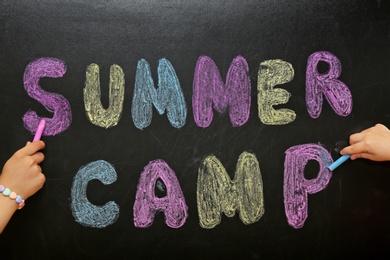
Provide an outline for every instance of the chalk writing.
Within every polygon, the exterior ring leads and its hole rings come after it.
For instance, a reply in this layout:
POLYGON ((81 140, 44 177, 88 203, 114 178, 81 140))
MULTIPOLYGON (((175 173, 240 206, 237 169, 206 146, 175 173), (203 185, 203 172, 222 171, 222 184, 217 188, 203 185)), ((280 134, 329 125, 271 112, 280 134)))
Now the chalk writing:
POLYGON ((273 87, 279 84, 283 84, 291 81, 294 76, 294 71, 292 66, 290 63, 280 60, 268 60, 260 64, 258 75, 258 112, 261 122, 268 125, 283 125, 288 124, 295 120, 296 116, 295 112, 286 108, 275 110, 273 106, 287 103, 291 95, 290 93, 283 89, 279 88, 274 89, 273 87))
MULTIPOLYGON (((213 117, 213 109, 222 114, 228 107, 231 122, 234 127, 241 126, 245 124, 249 118, 251 102, 251 85, 248 64, 243 56, 237 56, 230 65, 224 85, 216 65, 210 57, 199 56, 194 73, 192 103, 194 120, 199 127, 206 128, 211 124, 213 117)), ((187 113, 186 104, 180 84, 173 66, 166 58, 159 59, 158 70, 158 89, 155 88, 148 62, 144 59, 138 60, 132 106, 132 117, 135 127, 143 129, 150 125, 152 118, 152 106, 162 115, 167 110, 167 117, 173 127, 180 128, 185 125, 187 113)), ((341 72, 341 64, 337 57, 327 51, 320 51, 312 54, 308 59, 306 73, 306 106, 311 117, 316 118, 322 113, 323 93, 337 115, 346 116, 352 111, 352 94, 345 84, 337 79, 341 72), (328 63, 330 68, 327 73, 321 74, 317 71, 317 66, 320 61, 328 63)), ((280 60, 268 60, 260 64, 258 75, 258 114, 262 123, 270 125, 281 125, 288 124, 295 120, 296 116, 295 111, 285 108, 275 110, 273 106, 287 103, 292 94, 285 90, 274 86, 290 82, 294 77, 294 70, 290 63, 280 60)), ((72 117, 70 106, 67 100, 59 94, 45 92, 39 87, 38 82, 41 77, 62 77, 66 70, 65 63, 60 60, 52 58, 42 58, 30 63, 26 68, 24 84, 27 92, 30 96, 44 105, 47 110, 54 113, 53 119, 46 119, 48 123, 44 135, 53 135, 63 132, 70 126, 72 117)), ((101 103, 101 97, 98 65, 92 64, 87 67, 84 94, 84 101, 87 118, 92 123, 101 127, 108 128, 116 125, 121 118, 124 96, 124 73, 117 64, 110 67, 110 84, 109 107, 105 110, 101 103)), ((41 118, 33 111, 28 111, 23 118, 26 127, 30 132, 34 132, 41 118)))
POLYGON ((308 194, 316 193, 326 188, 333 173, 325 166, 332 164, 333 160, 330 154, 322 146, 315 144, 305 144, 303 145, 294 146, 285 151, 284 174, 284 199, 285 211, 289 225, 297 229, 303 227, 305 221, 308 215, 308 194), (306 165, 309 160, 316 160, 319 164, 319 171, 317 177, 309 180, 304 177, 304 170, 306 165))
MULTIPOLYGON (((48 111, 54 113, 53 118, 45 118, 46 125, 42 135, 55 135, 64 131, 70 126, 72 119, 72 114, 70 104, 63 96, 59 94, 46 92, 39 86, 39 80, 44 77, 56 78, 61 77, 66 73, 66 64, 61 60, 53 58, 40 58, 28 64, 24 73, 24 87, 28 95, 42 104, 48 111)), ((34 133, 38 127, 39 121, 44 118, 39 117, 35 111, 30 110, 23 115, 24 127, 32 133, 34 133)))
MULTIPOLYGON (((254 153, 242 152, 237 163, 235 177, 232 182, 220 161, 214 156, 209 156, 202 162, 198 172, 197 203, 200 226, 204 228, 213 228, 220 223, 222 213, 229 217, 233 217, 238 209, 240 219, 247 225, 259 220, 264 213, 263 187, 259 164, 254 153)), ((194 119, 198 127, 206 128, 212 123, 214 109, 222 114, 227 108, 233 127, 241 126, 247 122, 250 113, 251 97, 251 87, 248 64, 242 56, 238 56, 231 62, 224 84, 216 64, 209 56, 199 56, 194 73, 192 102, 194 119)), ((321 146, 312 144, 291 147, 286 152, 284 175, 284 199, 285 211, 289 224, 295 228, 299 228, 303 226, 308 214, 308 195, 326 188, 332 174, 326 167, 332 163, 331 155, 321 146), (317 160, 320 165, 318 176, 310 181, 304 178, 304 168, 309 160, 317 160)), ((153 105, 160 115, 166 112, 172 126, 179 128, 185 125, 187 110, 185 100, 175 71, 171 63, 166 59, 160 59, 158 66, 158 88, 154 86, 150 67, 145 59, 138 60, 132 106, 132 117, 136 128, 143 129, 151 124, 153 105)), ((166 162, 158 159, 149 163, 144 169, 139 180, 134 208, 134 226, 143 228, 150 227, 157 212, 163 212, 167 226, 177 229, 186 223, 188 209, 179 183, 174 172, 166 162)), ((335 113, 344 117, 352 111, 352 96, 347 86, 338 79, 341 72, 341 64, 337 57, 327 51, 313 53, 308 59, 306 73, 306 105, 311 118, 320 116, 324 94, 335 113), (318 73, 317 66, 321 60, 329 65, 329 71, 323 74, 318 73)), ((116 172, 110 164, 104 161, 95 161, 81 168, 75 176, 72 188, 72 212, 77 222, 85 226, 103 228, 115 222, 119 214, 119 208, 112 200, 101 207, 91 204, 86 197, 87 183, 93 179, 97 179, 108 185, 116 180, 116 172)), ((273 87, 293 81, 294 69, 290 63, 280 60, 268 60, 261 63, 258 72, 258 114, 262 123, 270 125, 280 125, 292 123, 296 117, 295 111, 284 108, 276 110, 273 106, 287 103, 292 94, 283 89, 273 87)), ((26 67, 24 77, 24 86, 29 96, 42 103, 47 110, 54 113, 53 119, 47 119, 44 135, 54 135, 64 131, 71 125, 72 114, 69 103, 63 96, 42 90, 38 83, 41 77, 62 77, 66 71, 65 63, 59 59, 49 58, 42 58, 32 62, 26 67)), ((98 64, 92 64, 87 67, 84 94, 84 101, 87 118, 94 124, 106 128, 115 126, 121 118, 124 96, 124 73, 118 65, 112 65, 110 69, 109 96, 109 108, 102 107, 98 64)), ((23 118, 25 126, 32 133, 36 130, 40 119, 35 111, 28 111, 23 118)))
POLYGON ((125 88, 125 83, 123 70, 117 65, 112 65, 110 69, 109 94, 109 105, 108 109, 104 109, 101 100, 101 92, 99 74, 99 66, 96 64, 91 64, 87 67, 86 74, 86 79, 84 91, 84 104, 87 117, 92 124, 102 127, 107 128, 117 125, 122 113, 125 88))
POLYGON ((179 183, 173 170, 169 167, 167 163, 162 160, 156 160, 151 162, 146 166, 141 174, 138 185, 134 207, 134 224, 136 227, 145 228, 150 226, 153 222, 155 214, 159 211, 165 213, 165 221, 168 226, 174 228, 179 228, 184 224, 188 216, 188 208, 185 202, 185 199, 179 183), (166 196, 161 198, 157 197, 155 194, 155 188, 156 182, 160 179, 164 182, 166 189, 166 196))
POLYGON ((323 93, 336 114, 342 116, 346 116, 350 114, 352 110, 352 96, 350 90, 344 83, 337 79, 341 73, 341 63, 336 56, 329 52, 322 51, 311 54, 308 59, 306 73, 306 98, 307 110, 312 118, 316 118, 321 114, 323 99, 323 93), (329 66, 328 73, 320 74, 317 69, 317 66, 320 61, 326 62, 329 66))
POLYGON ((213 118, 213 114, 212 107, 222 114, 229 105, 229 115, 233 126, 240 126, 246 123, 249 117, 251 101, 251 84, 249 76, 249 69, 246 61, 242 56, 238 56, 232 61, 226 77, 226 84, 223 83, 218 69, 212 58, 205 56, 200 56, 197 62, 194 74, 192 103, 194 120, 198 126, 205 128, 209 126, 213 118))
POLYGON ((243 152, 240 156, 237 163, 235 176, 233 182, 230 178, 220 161, 214 156, 209 156, 201 163, 198 174, 197 189, 197 203, 199 219, 201 227, 211 229, 220 223, 222 212, 229 217, 233 217, 238 209, 240 218, 244 224, 251 224, 259 220, 264 215, 263 184, 259 164, 254 154, 247 152, 243 152))
POLYGON ((151 76, 150 67, 146 60, 142 59, 138 61, 132 107, 132 116, 134 124, 137 128, 142 129, 146 128, 151 123, 152 115, 152 102, 159 114, 163 114, 166 109, 167 111, 167 116, 172 126, 179 128, 185 124, 187 113, 187 108, 178 78, 172 65, 167 59, 160 59, 158 66, 158 89, 156 90, 153 80, 151 76))
POLYGON ((84 226, 98 228, 103 228, 115 223, 119 216, 119 207, 115 202, 111 201, 102 206, 96 206, 89 202, 86 194, 89 181, 96 179, 101 181, 104 185, 108 185, 116 181, 117 177, 116 171, 112 165, 105 161, 101 160, 92 162, 85 166, 80 168, 74 179, 71 191, 71 205, 72 213, 76 221, 77 222, 84 226))

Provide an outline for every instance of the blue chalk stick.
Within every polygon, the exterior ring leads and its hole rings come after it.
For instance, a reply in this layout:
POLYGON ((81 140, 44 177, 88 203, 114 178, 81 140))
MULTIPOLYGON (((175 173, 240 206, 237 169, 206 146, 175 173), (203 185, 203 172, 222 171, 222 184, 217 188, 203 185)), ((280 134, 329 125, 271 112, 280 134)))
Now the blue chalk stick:
POLYGON ((344 162, 350 158, 350 155, 344 155, 342 156, 328 167, 331 171, 332 171, 342 164, 344 162))

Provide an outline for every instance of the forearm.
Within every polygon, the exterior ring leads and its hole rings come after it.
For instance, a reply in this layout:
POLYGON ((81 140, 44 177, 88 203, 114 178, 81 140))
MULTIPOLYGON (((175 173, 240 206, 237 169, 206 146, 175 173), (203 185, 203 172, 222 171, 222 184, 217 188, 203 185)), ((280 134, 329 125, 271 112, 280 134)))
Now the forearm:
POLYGON ((42 169, 39 165, 44 159, 43 153, 38 151, 43 149, 45 145, 43 141, 37 141, 32 143, 28 142, 25 147, 24 147, 19 150, 6 162, 0 175, 0 183, 1 187, 0 198, 0 234, 2 232, 12 217, 16 210, 24 205, 24 201, 37 192, 43 185, 45 181, 45 177, 42 173, 42 169), (7 188, 6 197, 3 191, 7 188), (10 197, 12 194, 12 200, 10 197))
POLYGON ((8 223, 17 209, 18 209, 18 204, 13 200, 8 197, 3 195, 4 194, 0 194, 0 234, 1 234, 8 223))

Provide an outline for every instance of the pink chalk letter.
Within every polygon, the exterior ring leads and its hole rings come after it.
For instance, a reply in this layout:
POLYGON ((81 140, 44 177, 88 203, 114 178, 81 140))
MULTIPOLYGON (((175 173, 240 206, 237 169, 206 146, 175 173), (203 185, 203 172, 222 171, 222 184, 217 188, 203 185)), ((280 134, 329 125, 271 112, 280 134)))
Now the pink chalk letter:
POLYGON ((200 56, 197 62, 194 75, 193 86, 193 95, 192 102, 194 119, 197 125, 203 128, 207 127, 211 124, 213 117, 213 113, 212 109, 214 108, 220 113, 224 112, 227 107, 229 107, 229 115, 233 126, 240 126, 246 123, 249 117, 251 100, 251 84, 248 70, 248 65, 245 59, 241 56, 237 56, 232 62, 226 77, 226 84, 223 83, 218 69, 212 58, 205 56, 200 56))
POLYGON ((164 212, 165 216, 165 223, 172 228, 179 228, 184 224, 188 216, 187 210, 188 210, 180 185, 173 170, 162 160, 156 160, 149 163, 141 174, 138 185, 136 197, 134 205, 134 224, 136 227, 143 228, 149 227, 153 223, 154 217, 157 212, 164 212), (161 198, 157 197, 154 192, 155 190, 156 182, 159 178, 163 181, 166 187, 166 196, 161 198))
POLYGON ((333 163, 332 157, 330 155, 322 146, 315 144, 306 144, 289 148, 285 153, 286 155, 284 165, 284 198, 285 212, 289 225, 297 229, 303 227, 305 221, 308 215, 308 194, 316 193, 326 188, 332 175, 332 173, 326 166, 333 163), (319 164, 319 172, 317 177, 309 180, 304 177, 304 173, 305 167, 309 160, 316 160, 319 164))
POLYGON ((40 118, 35 111, 30 110, 23 115, 24 127, 34 134, 37 129, 41 119, 45 119, 46 125, 42 135, 49 136, 53 136, 66 130, 71 124, 72 118, 72 114, 69 102, 60 94, 47 92, 42 89, 39 84, 39 80, 44 77, 57 78, 62 77, 66 71, 66 64, 61 60, 53 58, 40 58, 27 65, 24 75, 24 87, 28 95, 42 104, 46 109, 54 114, 52 118, 40 118))
POLYGON ((350 90, 344 83, 337 79, 341 73, 341 63, 337 57, 331 53, 323 51, 312 54, 308 59, 306 73, 306 103, 308 112, 312 118, 318 118, 321 113, 323 101, 323 93, 328 101, 328 102, 335 112, 337 114, 341 116, 346 116, 350 114, 352 110, 352 96, 350 90), (317 70, 317 66, 320 60, 329 64, 329 71, 321 75, 317 70))

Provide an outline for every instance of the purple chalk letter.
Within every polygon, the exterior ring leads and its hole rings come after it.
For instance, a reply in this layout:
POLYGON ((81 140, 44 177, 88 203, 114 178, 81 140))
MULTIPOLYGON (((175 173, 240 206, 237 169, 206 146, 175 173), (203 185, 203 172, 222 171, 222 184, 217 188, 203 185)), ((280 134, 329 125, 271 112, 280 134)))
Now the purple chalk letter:
POLYGON ((54 114, 52 118, 40 118, 35 111, 30 110, 24 114, 23 119, 26 130, 27 128, 33 135, 37 129, 41 119, 45 119, 46 124, 43 135, 52 136, 65 131, 70 126, 72 118, 72 114, 69 102, 61 95, 56 93, 50 93, 45 91, 40 87, 39 82, 40 78, 46 77, 55 78, 62 77, 66 71, 66 64, 61 60, 53 58, 41 58, 32 62, 26 67, 24 75, 24 87, 29 96, 41 103, 46 109, 54 114))
POLYGON ((346 116, 350 114, 352 110, 352 96, 350 90, 344 83, 337 79, 341 73, 341 63, 337 57, 331 53, 323 51, 314 53, 308 58, 306 74, 306 103, 308 112, 312 118, 317 118, 321 114, 323 99, 322 92, 337 115, 346 116), (317 69, 317 64, 321 61, 325 62, 329 64, 329 71, 323 74, 320 74, 317 69))
POLYGON ((251 94, 251 86, 248 65, 245 59, 241 56, 237 56, 232 62, 226 77, 226 84, 223 83, 218 69, 212 58, 205 56, 200 56, 197 62, 194 75, 193 88, 193 96, 192 100, 194 120, 198 126, 205 128, 209 126, 213 118, 212 105, 221 114, 229 105, 229 115, 233 126, 240 126, 246 123, 249 117, 250 112, 251 94))
POLYGON ((306 144, 292 147, 287 150, 284 165, 284 199, 285 211, 289 225, 297 229, 303 227, 305 221, 308 215, 308 198, 307 193, 311 194, 316 193, 326 188, 332 175, 332 173, 326 166, 331 164, 333 161, 330 155, 322 146, 315 144, 306 144), (317 177, 309 180, 304 177, 304 170, 306 165, 309 160, 314 160, 318 161, 320 168, 317 177))
POLYGON ((165 221, 168 226, 172 228, 179 228, 184 224, 188 216, 187 210, 188 210, 180 185, 173 170, 162 160, 156 160, 149 163, 141 174, 138 186, 134 207, 134 224, 136 227, 143 228, 149 227, 153 222, 155 214, 159 211, 165 212, 165 221), (166 187, 166 196, 161 198, 156 197, 154 192, 156 183, 159 177, 164 183, 166 187))

